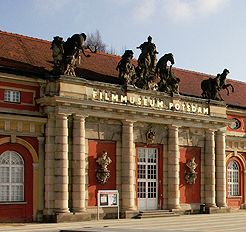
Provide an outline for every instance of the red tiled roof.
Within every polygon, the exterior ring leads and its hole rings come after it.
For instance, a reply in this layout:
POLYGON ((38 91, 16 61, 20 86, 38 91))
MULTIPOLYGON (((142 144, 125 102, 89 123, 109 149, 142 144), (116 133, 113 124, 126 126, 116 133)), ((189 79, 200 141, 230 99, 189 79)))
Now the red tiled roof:
MULTIPOLYGON (((52 59, 51 42, 39 39, 11 33, 0 31, 0 67, 13 68, 20 71, 41 72, 48 72, 52 70, 52 59)), ((91 57, 90 58, 82 57, 79 73, 83 77, 87 78, 88 77, 93 80, 110 81, 117 81, 118 73, 116 69, 117 64, 120 60, 120 56, 112 55, 98 52, 100 53, 90 53, 91 57)), ((181 79, 180 84, 180 93, 186 95, 200 97, 201 95, 201 90, 200 85, 202 80, 209 78, 211 75, 177 68, 173 68, 176 75, 181 79)), ((234 86, 235 92, 226 97, 226 90, 221 91, 221 94, 227 104, 242 107, 246 107, 246 83, 233 80, 228 80, 228 83, 230 83, 234 86)))

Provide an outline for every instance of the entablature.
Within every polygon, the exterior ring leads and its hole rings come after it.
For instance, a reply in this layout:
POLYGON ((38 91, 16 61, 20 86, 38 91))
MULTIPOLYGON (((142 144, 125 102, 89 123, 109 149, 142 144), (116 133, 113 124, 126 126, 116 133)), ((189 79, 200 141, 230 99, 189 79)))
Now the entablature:
POLYGON ((127 118, 137 121, 165 124, 176 124, 182 126, 192 126, 217 129, 226 126, 228 123, 226 117, 226 104, 215 101, 208 101, 204 99, 178 95, 170 96, 161 92, 138 89, 131 86, 128 87, 126 92, 122 89, 120 85, 103 83, 85 80, 80 78, 63 76, 54 82, 47 88, 50 92, 46 92, 46 96, 36 101, 43 107, 51 106, 60 108, 60 110, 69 114, 76 113, 81 113, 81 111, 87 115, 94 117, 99 117, 117 119, 121 120, 127 118))

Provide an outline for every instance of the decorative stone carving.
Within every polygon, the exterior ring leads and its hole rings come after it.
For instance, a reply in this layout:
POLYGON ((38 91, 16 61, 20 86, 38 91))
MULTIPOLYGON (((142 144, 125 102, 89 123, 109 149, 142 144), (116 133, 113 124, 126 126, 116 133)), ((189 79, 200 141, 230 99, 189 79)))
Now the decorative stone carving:
POLYGON ((100 166, 97 170, 96 176, 99 183, 104 184, 105 184, 110 176, 110 171, 108 170, 108 166, 112 161, 108 155, 107 152, 104 151, 102 155, 99 157, 98 158, 96 161, 100 166))
POLYGON ((186 172, 185 177, 186 182, 189 184, 195 184, 195 183, 197 176, 197 172, 195 170, 197 166, 197 163, 195 161, 195 157, 194 157, 186 163, 186 166, 190 169, 188 170, 190 171, 186 172))
POLYGON ((146 136, 146 140, 147 144, 153 144, 155 139, 155 132, 150 129, 150 130, 147 131, 146 136))

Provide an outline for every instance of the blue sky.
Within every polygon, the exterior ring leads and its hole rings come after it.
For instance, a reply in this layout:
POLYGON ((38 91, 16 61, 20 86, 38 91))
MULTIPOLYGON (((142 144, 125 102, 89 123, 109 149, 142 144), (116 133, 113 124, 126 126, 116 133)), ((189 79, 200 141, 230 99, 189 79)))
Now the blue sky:
POLYGON ((0 30, 48 40, 52 41, 54 36, 59 35, 66 39, 73 34, 82 32, 89 33, 99 30, 103 40, 108 45, 108 49, 112 48, 121 56, 125 49, 133 49, 136 59, 140 53, 136 47, 147 40, 148 35, 153 36, 153 41, 156 45, 160 57, 166 53, 173 52, 175 59, 175 67, 201 72, 214 75, 222 72, 225 67, 230 70, 229 78, 246 82, 246 0, 0 0, 0 30))

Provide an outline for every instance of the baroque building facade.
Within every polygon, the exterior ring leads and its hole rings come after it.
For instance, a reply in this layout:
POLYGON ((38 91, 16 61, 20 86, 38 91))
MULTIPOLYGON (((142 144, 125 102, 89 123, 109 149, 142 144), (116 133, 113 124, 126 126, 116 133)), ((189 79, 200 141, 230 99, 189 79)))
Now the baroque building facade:
POLYGON ((61 75, 54 79, 50 73, 52 67, 51 60, 50 42, 4 32, 0 32, 0 39, 5 47, 0 50, 0 74, 1 78, 0 103, 0 221, 72 221, 96 219, 98 213, 104 218, 115 218, 117 214, 117 207, 98 207, 98 191, 103 190, 119 190, 119 208, 121 217, 135 217, 140 211, 167 210, 183 213, 187 211, 199 213, 200 205, 205 204, 208 213, 224 212, 245 207, 246 180, 245 175, 246 141, 245 137, 246 101, 242 96, 245 92, 245 83, 230 80, 236 92, 229 96, 223 96, 225 101, 208 100, 200 97, 200 82, 210 75, 179 69, 173 70, 180 79, 180 94, 169 95, 161 92, 128 87, 126 93, 117 82, 115 67, 120 57, 100 53, 94 54, 80 65, 81 77, 61 75))

